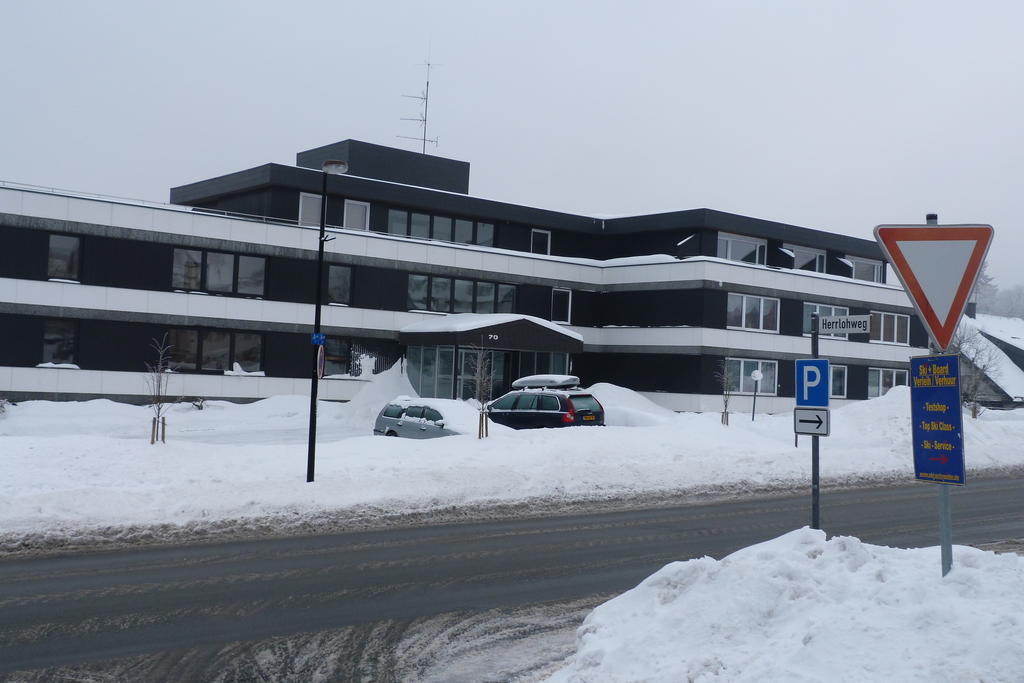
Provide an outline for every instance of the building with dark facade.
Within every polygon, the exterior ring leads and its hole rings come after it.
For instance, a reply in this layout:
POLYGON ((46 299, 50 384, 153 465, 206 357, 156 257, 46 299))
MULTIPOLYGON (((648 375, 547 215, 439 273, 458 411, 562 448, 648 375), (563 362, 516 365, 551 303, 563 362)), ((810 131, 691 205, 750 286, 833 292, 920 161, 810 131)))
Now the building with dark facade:
POLYGON ((607 219, 544 210, 470 196, 468 163, 349 140, 297 154, 296 166, 268 164, 171 189, 169 205, 91 197, 24 186, 0 184, 0 393, 12 398, 142 398, 151 341, 168 335, 175 368, 170 394, 243 400, 308 390, 323 160, 348 161, 348 175, 327 175, 327 226, 323 323, 328 339, 323 398, 349 399, 360 386, 358 358, 373 358, 378 371, 402 359, 418 392, 428 396, 480 395, 470 370, 486 360, 491 371, 488 392, 500 392, 517 376, 539 372, 572 372, 586 383, 611 382, 637 390, 675 410, 719 410, 724 381, 732 394, 754 394, 753 369, 762 370, 757 407, 770 412, 792 408, 794 359, 810 356, 810 313, 872 315, 872 333, 822 337, 821 354, 833 361, 832 392, 837 401, 869 398, 907 380, 908 357, 926 353, 927 339, 901 287, 887 283, 885 262, 874 241, 705 209, 607 219))

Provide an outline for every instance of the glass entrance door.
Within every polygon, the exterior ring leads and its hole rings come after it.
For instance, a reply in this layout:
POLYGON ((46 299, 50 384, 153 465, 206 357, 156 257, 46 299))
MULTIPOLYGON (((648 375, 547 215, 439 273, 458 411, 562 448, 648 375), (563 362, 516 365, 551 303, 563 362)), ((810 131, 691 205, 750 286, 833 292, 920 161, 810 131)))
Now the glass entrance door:
POLYGON ((482 404, 502 394, 506 385, 506 369, 508 365, 508 352, 474 349, 459 349, 459 372, 458 397, 462 399, 478 399, 482 404))

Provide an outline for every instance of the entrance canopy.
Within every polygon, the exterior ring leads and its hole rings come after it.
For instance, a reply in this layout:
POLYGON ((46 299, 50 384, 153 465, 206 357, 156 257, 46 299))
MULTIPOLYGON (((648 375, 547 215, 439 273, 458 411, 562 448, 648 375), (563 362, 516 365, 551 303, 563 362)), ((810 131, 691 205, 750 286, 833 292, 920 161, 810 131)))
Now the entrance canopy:
POLYGON ((460 313, 429 318, 402 328, 399 332, 399 342, 406 345, 437 346, 447 345, 468 346, 489 349, 578 353, 583 352, 583 339, 581 335, 557 324, 533 316, 507 313, 489 314, 460 313))

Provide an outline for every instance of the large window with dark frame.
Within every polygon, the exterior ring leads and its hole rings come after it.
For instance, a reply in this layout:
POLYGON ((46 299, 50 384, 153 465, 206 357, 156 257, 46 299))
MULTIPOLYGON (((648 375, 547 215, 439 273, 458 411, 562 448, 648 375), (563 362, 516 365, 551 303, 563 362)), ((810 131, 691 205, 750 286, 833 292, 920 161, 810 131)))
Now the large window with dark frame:
POLYGON ((875 368, 868 368, 868 398, 874 398, 882 396, 890 389, 895 386, 906 386, 908 383, 908 371, 903 369, 875 368))
POLYGON ((508 284, 448 277, 412 274, 408 275, 407 297, 407 310, 425 310, 448 313, 511 313, 515 312, 516 286, 508 284))
POLYGON ((727 327, 731 328, 775 332, 779 332, 779 299, 767 297, 729 293, 727 301, 727 327))
POLYGON ((874 342, 904 345, 909 345, 909 324, 910 320, 908 315, 873 311, 871 313, 870 341, 874 342))
POLYGON ((724 233, 718 233, 716 256, 719 258, 762 265, 766 264, 766 254, 767 242, 762 239, 724 233))
POLYGON ((370 204, 366 202, 346 199, 344 202, 342 225, 346 228, 367 230, 369 228, 370 210, 370 204))
POLYGON ((262 370, 262 344, 263 338, 261 333, 208 329, 173 328, 167 332, 171 369, 178 371, 231 371, 258 372, 262 370))
POLYGON ((42 363, 65 364, 72 364, 76 363, 77 322, 69 320, 49 319, 44 322, 42 352, 42 363))
POLYGON ((775 395, 777 390, 777 361, 739 358, 726 358, 724 372, 725 390, 733 394, 753 394, 756 388, 758 394, 775 395), (754 380, 753 375, 754 370, 760 370, 762 376, 759 381, 754 380))
POLYGON ((47 277, 52 279, 79 281, 79 267, 80 237, 66 235, 52 234, 49 237, 47 271, 47 277))
POLYGON ((495 227, 492 222, 476 221, 465 218, 435 215, 419 212, 413 212, 400 209, 387 209, 387 233, 424 239, 487 246, 494 246, 495 236, 495 227))
POLYGON ((173 255, 171 285, 173 289, 188 291, 200 291, 218 294, 236 294, 241 296, 262 297, 265 291, 266 269, 266 261, 265 257, 234 254, 225 252, 191 249, 176 248, 173 255))

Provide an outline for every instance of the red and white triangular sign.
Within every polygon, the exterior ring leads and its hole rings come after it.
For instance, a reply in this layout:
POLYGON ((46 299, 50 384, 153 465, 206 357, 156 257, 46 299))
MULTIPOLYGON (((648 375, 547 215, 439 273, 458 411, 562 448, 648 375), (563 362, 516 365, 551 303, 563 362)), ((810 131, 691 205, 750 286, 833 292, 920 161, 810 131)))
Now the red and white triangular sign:
POLYGON ((958 225, 952 226, 922 225, 879 225, 874 230, 876 239, 903 285, 932 339, 941 352, 949 347, 993 237, 993 228, 989 225, 958 225))

